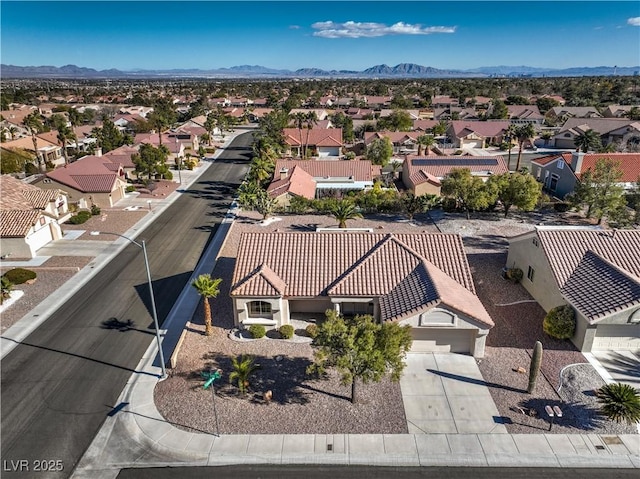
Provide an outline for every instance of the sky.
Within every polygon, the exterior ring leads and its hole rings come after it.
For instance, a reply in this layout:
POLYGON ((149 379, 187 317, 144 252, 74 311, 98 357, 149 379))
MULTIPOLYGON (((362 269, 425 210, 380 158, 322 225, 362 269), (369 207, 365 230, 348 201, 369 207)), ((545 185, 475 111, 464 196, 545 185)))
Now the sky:
POLYGON ((361 70, 380 64, 414 63, 437 68, 462 70, 499 65, 551 68, 640 65, 640 1, 626 1, 428 1, 288 1, 106 1, 41 2, 2 0, 0 4, 0 53, 2 63, 21 66, 62 65, 72 64, 100 70, 114 68, 126 71, 140 69, 211 69, 245 65, 257 65, 278 69, 321 68, 327 70, 361 70))

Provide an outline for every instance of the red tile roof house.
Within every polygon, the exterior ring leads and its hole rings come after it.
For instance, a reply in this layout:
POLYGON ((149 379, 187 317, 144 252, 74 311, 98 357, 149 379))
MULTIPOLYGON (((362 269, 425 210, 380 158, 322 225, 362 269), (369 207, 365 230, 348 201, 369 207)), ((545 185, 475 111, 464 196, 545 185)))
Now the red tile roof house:
MULTIPOLYGON (((64 165, 65 162, 62 153, 62 148, 56 143, 37 136, 36 135, 37 154, 39 157, 44 158, 46 162, 58 166, 64 165)), ((2 143, 2 147, 8 149, 25 150, 35 153, 31 135, 18 139, 5 142, 2 143)), ((36 164, 39 162, 36 159, 36 164)))
POLYGON ((309 156, 336 160, 340 158, 341 154, 341 150, 344 145, 341 128, 328 129, 314 128, 310 129, 284 128, 283 133, 287 149, 286 154, 293 157, 300 157, 306 147, 309 156))
POLYGON ((640 176, 640 153, 601 153, 587 154, 578 152, 549 155, 531 161, 531 174, 539 181, 543 183, 544 190, 556 197, 562 199, 568 194, 573 192, 582 174, 589 169, 593 170, 597 161, 601 159, 609 159, 619 163, 619 166, 623 173, 620 183, 625 189, 631 189, 640 176))
POLYGON ((595 130, 599 134, 604 145, 617 141, 621 141, 620 133, 627 127, 635 123, 633 120, 621 118, 569 118, 555 135, 552 139, 555 148, 571 149, 576 150, 575 140, 576 137, 591 129, 595 130), (615 132, 612 137, 609 136, 611 132, 615 132))
MULTIPOLYGON (((172 136, 168 133, 162 133, 162 144, 168 149, 170 153, 165 163, 170 167, 174 165, 177 158, 184 158, 185 154, 185 143, 176 136, 172 136)), ((159 147, 160 143, 159 137, 157 133, 140 133, 135 136, 134 141, 134 145, 146 144, 150 144, 155 147, 159 147)))
POLYGON ((267 190, 272 197, 277 198, 280 204, 287 205, 292 196, 300 196, 311 199, 317 197, 332 195, 337 191, 345 192, 366 190, 373 187, 375 179, 381 177, 381 167, 373 164, 368 160, 333 161, 315 160, 277 160, 275 168, 274 178, 267 190))
POLYGON ((603 350, 640 350, 640 230, 604 230, 592 227, 561 227, 539 226, 533 231, 510 238, 507 266, 520 268, 524 274, 522 284, 547 312, 557 306, 569 304, 575 311, 577 322, 575 334, 571 339, 578 349, 584 352, 603 350))
POLYGON ((544 121, 544 117, 540 112, 537 105, 506 105, 509 113, 509 119, 512 124, 526 124, 530 123, 536 125, 541 125, 544 121))
POLYGON ((491 144, 501 144, 505 134, 510 124, 510 121, 469 121, 455 120, 450 122, 447 131, 447 136, 452 142, 455 148, 461 149, 465 147, 476 148, 484 148, 491 144))
POLYGON ((3 257, 10 256, 17 258, 32 258, 36 255, 36 251, 51 241, 59 239, 63 236, 59 223, 66 221, 70 217, 66 194, 59 190, 48 190, 42 189, 7 175, 2 175, 0 182, 2 193, 0 197, 0 250, 3 257))
POLYGON ((406 132, 386 131, 382 131, 378 132, 364 132, 364 140, 365 146, 369 146, 375 139, 389 138, 393 146, 393 154, 406 154, 417 153, 418 147, 417 138, 424 133, 417 131, 406 132))
POLYGON ((46 173, 35 184, 41 188, 46 189, 62 190, 67 193, 69 201, 77 204, 79 208, 88 208, 95 204, 101 207, 113 207, 115 203, 124 197, 126 185, 124 178, 124 171, 122 165, 111 161, 108 156, 86 156, 68 165, 46 173))
POLYGON ((246 233, 241 236, 230 294, 234 307, 235 326, 242 327, 257 323, 277 327, 297 319, 315 321, 323 317, 326 310, 333 309, 345 315, 371 314, 380 322, 393 321, 411 326, 414 340, 412 350, 467 353, 477 357, 484 356, 485 340, 493 321, 476 295, 461 236, 446 234, 385 234, 343 231, 306 233, 246 233))
POLYGON ((467 168, 471 170, 472 175, 481 177, 485 182, 490 176, 502 174, 508 171, 505 161, 501 156, 492 157, 484 156, 479 157, 463 156, 408 156, 404 160, 401 178, 406 188, 410 190, 417 196, 428 194, 440 195, 441 180, 455 168, 467 168))

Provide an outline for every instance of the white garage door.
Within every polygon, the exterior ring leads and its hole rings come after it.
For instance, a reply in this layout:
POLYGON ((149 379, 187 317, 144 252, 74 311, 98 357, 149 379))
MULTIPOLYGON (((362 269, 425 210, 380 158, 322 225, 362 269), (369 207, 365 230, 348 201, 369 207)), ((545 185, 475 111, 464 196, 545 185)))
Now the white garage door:
POLYGON ((620 350, 633 351, 640 350, 640 324, 634 324, 612 325, 601 324, 597 328, 592 350, 620 350))
POLYGON ((36 251, 47 244, 53 240, 50 227, 47 223, 46 225, 41 227, 38 230, 27 237, 27 242, 31 247, 32 251, 36 251))
POLYGON ((464 330, 448 329, 444 330, 440 329, 424 328, 413 328, 413 342, 411 352, 442 352, 465 353, 470 353, 472 349, 474 331, 468 329, 464 330))
POLYGON ((482 148, 482 140, 463 140, 462 144, 461 146, 469 148, 482 148))

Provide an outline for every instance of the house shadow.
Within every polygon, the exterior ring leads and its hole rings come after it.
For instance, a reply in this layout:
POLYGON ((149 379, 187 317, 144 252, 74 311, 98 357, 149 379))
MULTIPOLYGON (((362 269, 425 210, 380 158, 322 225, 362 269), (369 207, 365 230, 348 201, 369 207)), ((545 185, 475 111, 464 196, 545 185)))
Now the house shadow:
MULTIPOLYGON (((188 271, 182 273, 164 278, 152 280, 153 289, 158 320, 160 327, 168 315, 191 276, 192 271, 188 271)), ((138 295, 149 313, 149 321, 147 328, 155 330, 155 325, 153 319, 153 311, 148 281, 134 286, 138 295)))
MULTIPOLYGON (((304 383, 310 380, 306 372, 307 367, 311 364, 311 360, 304 357, 291 357, 282 355, 272 356, 257 355, 253 357, 258 369, 249 377, 249 386, 246 398, 255 403, 267 403, 264 398, 267 391, 272 393, 270 402, 278 404, 296 404, 303 405, 309 402, 309 388, 304 383)), ((180 373, 176 373, 191 383, 191 390, 202 389, 204 382, 201 372, 218 369, 222 371, 221 377, 215 383, 215 392, 220 398, 232 399, 240 397, 236 382, 230 382, 230 375, 233 371, 232 359, 236 357, 218 353, 208 353, 203 356, 204 363, 204 369, 180 373)))

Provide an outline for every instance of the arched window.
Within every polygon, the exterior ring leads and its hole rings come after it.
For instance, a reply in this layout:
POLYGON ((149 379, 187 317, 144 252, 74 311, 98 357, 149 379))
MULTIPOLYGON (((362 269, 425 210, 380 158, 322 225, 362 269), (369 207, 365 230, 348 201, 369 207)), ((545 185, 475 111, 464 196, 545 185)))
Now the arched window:
POLYGON ((272 307, 270 303, 263 301, 253 301, 248 303, 249 313, 249 317, 255 317, 272 318, 272 307))

